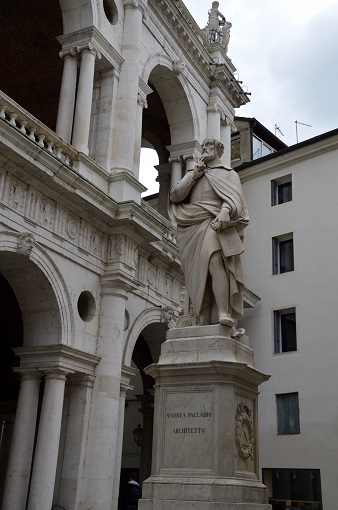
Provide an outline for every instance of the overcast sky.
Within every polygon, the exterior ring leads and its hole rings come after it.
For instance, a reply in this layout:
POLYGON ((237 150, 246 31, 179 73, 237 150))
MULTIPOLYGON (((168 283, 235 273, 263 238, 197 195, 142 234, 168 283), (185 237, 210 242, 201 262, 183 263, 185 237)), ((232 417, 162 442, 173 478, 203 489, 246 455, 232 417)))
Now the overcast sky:
MULTIPOLYGON (((237 69, 240 78, 251 93, 249 104, 237 110, 236 115, 254 117, 274 133, 276 123, 284 135, 275 132, 288 146, 296 143, 295 120, 313 126, 309 127, 298 125, 298 137, 301 141, 338 127, 338 0, 220 0, 219 10, 232 25, 228 55, 237 69)), ((183 0, 201 29, 207 24, 208 14, 212 0, 183 0)))
MULTIPOLYGON (((311 127, 298 124, 298 142, 302 141, 338 127, 338 0, 220 0, 219 10, 232 25, 228 55, 237 69, 243 87, 251 93, 250 102, 236 111, 236 115, 254 117, 274 133, 276 124, 284 136, 277 130, 275 134, 288 145, 296 144, 296 120, 311 127)), ((183 0, 201 29, 206 26, 208 19, 208 11, 211 7, 212 0, 183 0)), ((156 186, 147 193, 156 191, 156 186)))

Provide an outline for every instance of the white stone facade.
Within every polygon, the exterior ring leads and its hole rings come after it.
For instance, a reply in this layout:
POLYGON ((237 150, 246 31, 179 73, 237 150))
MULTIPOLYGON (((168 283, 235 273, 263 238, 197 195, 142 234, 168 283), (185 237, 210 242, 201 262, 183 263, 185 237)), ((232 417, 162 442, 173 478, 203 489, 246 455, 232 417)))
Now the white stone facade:
MULTIPOLYGON (((117 508, 121 464, 125 406, 137 367, 143 375, 139 399, 142 404, 144 445, 151 443, 151 383, 142 370, 157 359, 166 331, 179 315, 183 277, 180 270, 173 226, 165 217, 168 186, 193 166, 206 135, 221 138, 226 147, 225 158, 230 162, 230 129, 235 109, 248 100, 233 76, 235 68, 219 44, 210 45, 180 0, 106 0, 102 2, 63 0, 36 12, 19 1, 20 23, 29 22, 29 33, 23 31, 16 14, 8 11, 5 25, 10 35, 1 49, 7 73, 0 99, 0 261, 2 295, 3 375, 10 371, 8 390, 1 393, 1 472, 8 474, 0 483, 3 510, 38 510, 58 504, 69 510, 109 510, 117 508), (141 201, 142 186, 138 180, 140 149, 145 142, 157 148, 164 170, 157 212, 141 201), (12 69, 13 62, 21 62, 16 49, 22 47, 27 68, 12 69), (224 63, 216 67, 211 59, 215 51, 224 63), (40 47, 34 51, 33 34, 39 41, 40 47)), ((140 477, 149 475, 151 451, 144 451, 130 467, 140 468, 140 477)))

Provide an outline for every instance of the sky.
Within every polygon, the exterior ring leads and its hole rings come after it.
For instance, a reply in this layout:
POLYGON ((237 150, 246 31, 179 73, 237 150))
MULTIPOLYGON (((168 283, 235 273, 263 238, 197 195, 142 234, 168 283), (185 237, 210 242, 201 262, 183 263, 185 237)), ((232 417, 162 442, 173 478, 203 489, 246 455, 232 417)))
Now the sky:
MULTIPOLYGON (((219 10, 232 25, 228 56, 236 68, 244 89, 251 93, 249 103, 236 110, 236 115, 255 118, 288 145, 297 143, 295 122, 297 119, 298 142, 302 141, 338 127, 338 0, 219 0, 219 10)), ((183 0, 200 28, 206 27, 212 0, 183 0)))

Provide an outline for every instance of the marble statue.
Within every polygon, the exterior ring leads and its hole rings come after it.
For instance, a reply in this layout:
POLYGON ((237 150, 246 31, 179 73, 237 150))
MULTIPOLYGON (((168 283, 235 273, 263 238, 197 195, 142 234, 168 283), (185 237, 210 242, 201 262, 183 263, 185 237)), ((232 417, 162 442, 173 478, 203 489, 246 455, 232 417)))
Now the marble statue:
POLYGON ((221 27, 225 24, 226 20, 224 16, 218 9, 219 5, 219 1, 212 1, 212 8, 208 12, 209 19, 208 20, 208 24, 209 42, 217 42, 222 36, 222 31, 221 27))
POLYGON ((170 188, 169 216, 177 223, 177 240, 182 268, 185 276, 186 287, 199 325, 220 324, 232 327, 243 315, 243 295, 244 285, 240 255, 243 251, 243 229, 248 225, 249 219, 240 181, 237 172, 224 166, 220 160, 224 150, 223 144, 214 138, 207 138, 202 145, 202 156, 192 171, 188 172, 181 181, 170 188))
POLYGON ((227 53, 230 39, 230 30, 233 24, 227 21, 226 21, 224 25, 223 26, 222 31, 223 37, 222 35, 221 46, 225 49, 225 53, 227 53))

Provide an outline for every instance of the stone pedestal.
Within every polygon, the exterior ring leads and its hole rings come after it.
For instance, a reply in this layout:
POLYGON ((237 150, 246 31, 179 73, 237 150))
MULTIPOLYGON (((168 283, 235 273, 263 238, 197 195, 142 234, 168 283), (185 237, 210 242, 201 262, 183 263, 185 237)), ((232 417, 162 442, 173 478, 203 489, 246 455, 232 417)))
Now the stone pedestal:
POLYGON ((149 366, 146 372, 156 379, 152 474, 143 484, 143 498, 139 503, 140 510, 254 510, 269 510, 266 488, 258 479, 258 457, 257 406, 258 386, 269 377, 254 369, 253 352, 245 336, 238 341, 231 338, 232 328, 216 325, 172 329, 168 332, 158 364, 149 366))

